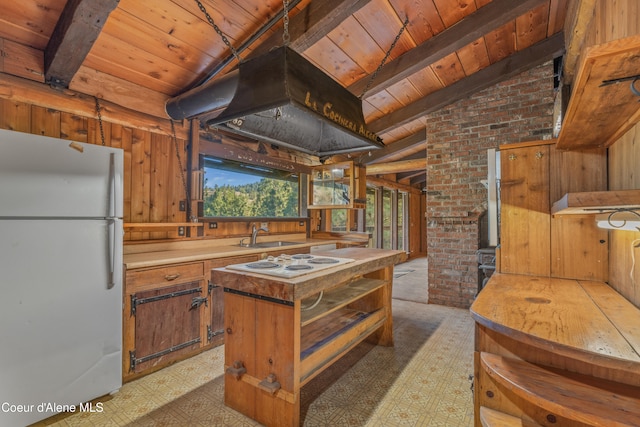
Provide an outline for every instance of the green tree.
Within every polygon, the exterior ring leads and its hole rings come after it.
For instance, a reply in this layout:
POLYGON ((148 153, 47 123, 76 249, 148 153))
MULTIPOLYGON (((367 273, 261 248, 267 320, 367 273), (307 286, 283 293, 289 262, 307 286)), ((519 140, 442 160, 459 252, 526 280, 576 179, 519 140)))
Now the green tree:
POLYGON ((244 193, 237 191, 234 187, 226 185, 220 186, 216 186, 206 193, 204 212, 205 216, 247 216, 250 209, 250 201, 244 193))
POLYGON ((298 197, 297 190, 297 185, 292 185, 288 182, 279 180, 264 178, 257 185, 255 202, 252 206, 253 216, 269 216, 276 217, 297 216, 297 201, 298 197))

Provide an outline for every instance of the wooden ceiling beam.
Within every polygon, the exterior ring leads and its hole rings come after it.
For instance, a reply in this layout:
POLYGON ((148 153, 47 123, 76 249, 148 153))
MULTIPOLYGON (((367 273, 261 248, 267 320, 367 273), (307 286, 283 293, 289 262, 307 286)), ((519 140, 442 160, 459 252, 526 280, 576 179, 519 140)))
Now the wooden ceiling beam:
POLYGON ((420 170, 426 170, 427 162, 426 157, 418 159, 404 160, 394 162, 375 164, 366 166, 366 175, 378 175, 411 171, 420 170))
MULTIPOLYGON (((372 0, 325 0, 319 2, 311 1, 307 7, 290 19, 289 26, 289 31, 290 39, 289 46, 297 52, 303 52, 322 38, 342 23, 346 19, 371 1, 372 0)), ((248 56, 249 59, 266 53, 275 46, 280 46, 283 42, 281 32, 275 32, 264 42, 253 50, 248 56)))
POLYGON ((409 149, 426 141, 426 130, 422 130, 393 143, 388 145, 381 149, 371 151, 371 154, 367 156, 363 156, 363 164, 367 165, 381 162, 386 160, 390 157, 395 155, 399 152, 404 150, 409 149))
POLYGON ((44 52, 45 76, 45 82, 55 87, 68 88, 70 82, 82 64, 99 35, 110 13, 117 7, 119 0, 69 0, 65 6, 44 52))
POLYGON ((558 33, 528 48, 518 52, 451 85, 418 100, 400 109, 394 111, 368 124, 370 130, 379 134, 395 129, 446 106, 505 80, 509 79, 562 54, 564 50, 564 37, 562 33, 558 33))
MULTIPOLYGON (((549 0, 525 0, 521 1, 505 0, 494 0, 459 22, 427 40, 417 47, 406 52, 384 66, 378 73, 364 97, 377 93, 402 80, 467 45, 490 32, 504 25, 549 0)), ((359 96, 365 89, 371 77, 367 76, 349 86, 348 90, 359 96)))

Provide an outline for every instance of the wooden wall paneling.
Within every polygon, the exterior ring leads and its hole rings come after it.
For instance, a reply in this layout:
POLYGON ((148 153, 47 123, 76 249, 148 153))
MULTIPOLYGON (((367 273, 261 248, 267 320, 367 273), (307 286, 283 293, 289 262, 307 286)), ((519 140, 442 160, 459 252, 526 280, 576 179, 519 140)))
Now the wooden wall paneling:
POLYGON ((640 307, 640 264, 638 260, 640 256, 640 245, 638 241, 639 233, 631 231, 610 231, 610 257, 609 282, 612 287, 637 307, 640 307))
POLYGON ((640 124, 637 124, 630 130, 619 140, 608 149, 608 170, 609 190, 615 190, 636 189, 640 189, 640 173, 638 173, 638 166, 640 163, 640 124))
MULTIPOLYGON (((159 223, 168 222, 168 215, 167 202, 170 178, 170 174, 168 174, 169 157, 169 152, 168 147, 170 138, 159 135, 151 135, 150 183, 149 206, 149 217, 148 222, 155 223, 159 223)), ((164 232, 151 232, 149 236, 152 239, 161 239, 166 238, 168 233, 164 232)))
POLYGON ((548 145, 533 146, 508 149, 501 148, 501 182, 500 186, 501 196, 501 252, 501 272, 506 273, 524 274, 546 276, 550 276, 550 211, 549 188, 549 150, 548 145))
MULTIPOLYGON (((171 177, 169 184, 167 204, 169 219, 170 222, 188 222, 189 220, 186 215, 187 191, 186 184, 188 186, 189 173, 187 166, 189 153, 187 149, 187 142, 178 138, 176 142, 172 137, 168 142, 168 147, 169 151, 168 158, 168 166, 167 175, 171 177), (185 201, 185 211, 180 211, 180 201, 185 201), (178 159, 177 151, 181 157, 178 159)), ((183 236, 187 236, 187 230, 183 236)))
POLYGON ((87 118, 70 113, 65 112, 61 112, 60 136, 61 138, 80 142, 88 142, 88 122, 87 118))
MULTIPOLYGON (((151 134, 134 128, 132 135, 131 160, 131 210, 128 221, 131 222, 149 222, 150 194, 150 175, 151 167, 150 163, 151 149, 151 134)), ((143 240, 149 238, 149 232, 132 232, 130 236, 131 240, 143 240)))
POLYGON ((61 130, 61 114, 59 111, 37 106, 31 106, 31 126, 30 133, 38 135, 42 135, 56 138, 60 138, 61 130))
POLYGON ((551 277, 604 281, 608 281, 608 268, 609 248, 607 231, 596 227, 594 215, 558 215, 551 219, 551 277))
POLYGON ((111 123, 106 121, 102 120, 102 131, 101 129, 100 122, 96 111, 95 118, 87 118, 87 142, 93 144, 98 145, 102 145, 102 135, 104 135, 104 145, 110 148, 111 144, 111 123))
POLYGON ((30 133, 31 125, 31 118, 30 116, 31 112, 30 105, 20 102, 4 99, 0 100, 0 128, 22 132, 30 133))
MULTIPOLYGON (((640 252, 640 248, 634 246, 632 250, 632 242, 640 237, 638 233, 627 231, 610 231, 609 236, 610 241, 609 270, 609 282, 611 286, 624 296, 636 306, 640 307, 640 252), (635 265, 632 259, 635 254, 635 265)), ((640 188, 640 174, 637 167, 640 163, 640 124, 637 124, 619 140, 608 149, 609 190, 615 190, 636 189, 640 188)))
MULTIPOLYGON (((551 275, 554 277, 608 281, 608 233, 604 230, 597 228, 593 215, 560 215, 551 218, 551 275)), ((578 151, 557 151, 554 146, 550 146, 550 198, 552 203, 560 199, 568 192, 593 191, 607 190, 606 149, 578 151)))
POLYGON ((640 33, 640 4, 635 0, 619 0, 614 2, 610 1, 596 1, 594 21, 597 30, 598 44, 640 33))

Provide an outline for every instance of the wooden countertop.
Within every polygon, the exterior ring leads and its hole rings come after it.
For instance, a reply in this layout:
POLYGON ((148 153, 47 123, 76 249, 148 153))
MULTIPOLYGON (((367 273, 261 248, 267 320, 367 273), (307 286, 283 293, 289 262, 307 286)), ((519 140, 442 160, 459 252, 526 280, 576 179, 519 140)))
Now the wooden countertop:
MULTIPOLYGON (((170 264, 199 261, 209 259, 238 256, 260 253, 277 251, 279 247, 269 248, 253 248, 243 247, 238 245, 239 238, 231 239, 217 239, 179 242, 161 245, 147 244, 137 245, 141 248, 148 246, 148 250, 142 250, 130 253, 126 253, 127 246, 123 258, 124 265, 128 270, 142 268, 153 267, 170 264)), ((260 242, 279 240, 293 242, 298 242, 300 244, 284 246, 280 249, 289 249, 302 248, 344 242, 340 240, 320 239, 308 239, 297 237, 292 238, 285 236, 270 236, 269 240, 261 237, 260 242)))
POLYGON ((473 303, 470 312, 477 323, 521 342, 565 356, 611 368, 640 373, 640 310, 605 283, 600 282, 495 273, 473 303))
POLYGON ((356 259, 353 262, 326 269, 313 273, 291 278, 283 278, 256 273, 239 271, 222 268, 212 269, 212 282, 219 286, 243 292, 291 302, 314 295, 321 291, 349 281, 356 277, 394 265, 405 260, 407 256, 404 251, 367 248, 345 248, 319 252, 315 253, 321 255, 356 259))

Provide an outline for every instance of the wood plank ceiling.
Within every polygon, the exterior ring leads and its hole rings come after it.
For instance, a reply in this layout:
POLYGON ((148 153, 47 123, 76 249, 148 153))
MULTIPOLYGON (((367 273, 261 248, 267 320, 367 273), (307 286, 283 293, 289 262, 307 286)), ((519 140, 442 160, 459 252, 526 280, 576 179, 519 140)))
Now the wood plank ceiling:
MULTIPOLYGON (((382 170, 396 174, 400 182, 419 186, 425 180, 425 167, 415 160, 425 159, 424 115, 561 55, 564 48, 563 30, 568 0, 290 0, 289 24, 290 46, 357 96, 362 96, 364 114, 369 127, 381 136, 387 147, 374 151, 366 161, 369 165, 394 162, 382 170), (409 22, 382 68, 372 77, 399 33, 406 18, 409 22)), ((210 78, 218 79, 239 63, 209 22, 196 0, 3 0, 0 7, 0 72, 71 89, 164 120, 168 119, 165 109, 166 101, 210 78)), ((282 0, 200 0, 203 7, 243 60, 282 43, 282 0), (271 19, 275 24, 263 34, 258 35, 271 19)))

